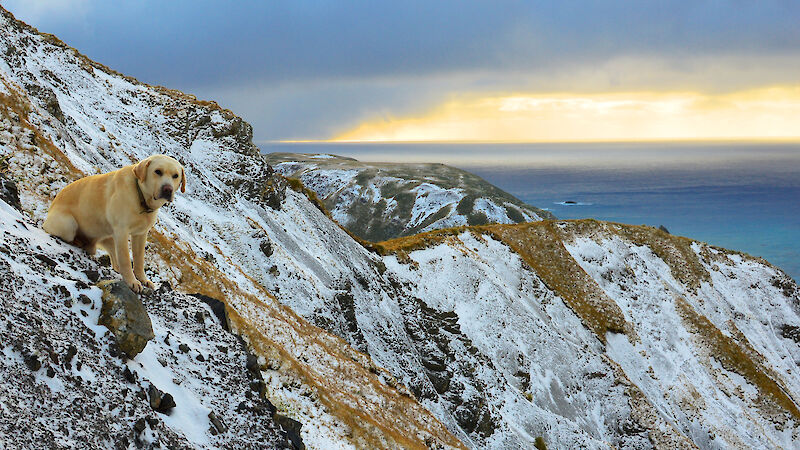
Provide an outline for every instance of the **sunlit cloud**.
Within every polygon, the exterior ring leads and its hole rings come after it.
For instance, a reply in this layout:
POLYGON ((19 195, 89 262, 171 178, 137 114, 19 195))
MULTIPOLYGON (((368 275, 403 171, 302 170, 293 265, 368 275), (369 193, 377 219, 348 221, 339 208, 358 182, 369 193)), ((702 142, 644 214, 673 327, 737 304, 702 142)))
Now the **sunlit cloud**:
POLYGON ((724 94, 707 94, 695 92, 638 92, 579 94, 537 94, 465 95, 454 98, 420 115, 404 117, 382 117, 367 121, 333 136, 332 141, 489 141, 512 142, 597 141, 713 139, 798 139, 800 133, 800 86, 779 86, 724 94))

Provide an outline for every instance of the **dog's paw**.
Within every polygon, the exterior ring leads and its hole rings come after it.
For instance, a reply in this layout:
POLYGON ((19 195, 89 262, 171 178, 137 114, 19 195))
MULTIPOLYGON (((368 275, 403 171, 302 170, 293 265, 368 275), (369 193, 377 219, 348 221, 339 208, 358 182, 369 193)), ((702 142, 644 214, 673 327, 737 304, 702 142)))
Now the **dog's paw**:
POLYGON ((149 280, 146 276, 136 276, 136 278, 141 284, 143 288, 155 289, 155 284, 149 280))
POLYGON ((134 279, 130 282, 126 280, 126 283, 132 291, 136 293, 140 293, 142 290, 142 283, 138 280, 134 279))

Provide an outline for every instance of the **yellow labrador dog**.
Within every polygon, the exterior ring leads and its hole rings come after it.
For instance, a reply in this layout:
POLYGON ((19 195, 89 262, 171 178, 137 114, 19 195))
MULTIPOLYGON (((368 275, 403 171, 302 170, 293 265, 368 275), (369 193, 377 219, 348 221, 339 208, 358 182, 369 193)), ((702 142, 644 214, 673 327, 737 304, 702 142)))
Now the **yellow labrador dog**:
POLYGON ((144 274, 144 254, 148 232, 155 222, 158 209, 165 204, 172 201, 177 189, 185 192, 186 179, 183 168, 177 160, 165 155, 153 155, 136 164, 108 173, 85 177, 70 184, 60 191, 51 204, 43 229, 48 233, 84 249, 90 254, 94 254, 98 245, 109 253, 113 269, 121 274, 127 285, 135 292, 140 292, 143 286, 154 288, 153 284, 144 274), (131 263, 128 242, 129 236, 132 242, 133 254, 133 269, 131 263))

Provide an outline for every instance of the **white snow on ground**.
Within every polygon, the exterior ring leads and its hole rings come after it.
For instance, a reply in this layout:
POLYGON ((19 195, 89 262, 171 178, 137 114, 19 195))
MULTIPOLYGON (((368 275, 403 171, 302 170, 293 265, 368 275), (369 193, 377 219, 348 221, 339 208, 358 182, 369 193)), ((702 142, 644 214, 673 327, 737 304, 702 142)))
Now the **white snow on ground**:
POLYGON ((411 190, 416 196, 410 219, 406 227, 411 228, 418 226, 431 215, 436 213, 446 206, 455 206, 464 196, 461 189, 444 189, 438 186, 428 183, 423 183, 411 190))
POLYGON ((491 223, 514 223, 507 215, 505 208, 494 203, 491 199, 484 198, 480 198, 475 200, 473 211, 477 212, 481 212, 485 214, 490 224, 491 223))
MULTIPOLYGON (((761 318, 780 311, 782 322, 798 323, 797 313, 774 292, 759 296, 740 283, 757 274, 760 281, 766 278, 753 267, 738 271, 745 279, 717 275, 712 288, 707 284, 696 295, 672 277, 670 268, 647 247, 635 246, 619 237, 599 239, 580 237, 565 246, 583 268, 621 308, 627 320, 634 325, 638 341, 632 344, 627 336, 610 334, 606 353, 623 368, 626 374, 669 421, 701 447, 710 448, 741 447, 758 448, 769 447, 792 448, 798 432, 787 433, 759 414, 731 415, 728 411, 756 411, 759 393, 740 376, 723 368, 718 364, 710 364, 706 353, 688 329, 675 306, 678 298, 686 299, 696 310, 710 319, 724 332, 728 318, 713 320, 715 310, 733 316, 738 308, 750 310, 751 318, 742 322, 750 332, 748 340, 762 344, 756 349, 775 360, 771 367, 784 373, 784 380, 797 393, 796 360, 780 361, 785 352, 762 348, 764 343, 782 348, 790 342, 777 336, 775 330, 763 325, 757 333, 752 325, 762 323, 761 318), (759 297, 772 300, 758 303, 761 308, 752 308, 752 302, 759 297), (769 303, 778 304, 764 309, 769 303)), ((737 270, 736 263, 727 270, 737 270)), ((792 345, 796 356, 797 345, 792 345)), ((769 268, 759 264, 761 270, 769 268)))
POLYGON ((353 179, 360 172, 357 170, 340 170, 333 169, 329 170, 319 171, 313 176, 310 176, 308 172, 301 175, 301 180, 304 185, 315 192, 323 198, 333 194, 349 185, 353 179))
MULTIPOLYGON (((9 265, 11 273, 25 281, 21 295, 44 299, 36 289, 49 290, 58 285, 65 286, 74 300, 70 306, 53 305, 53 321, 65 322, 60 315, 71 315, 80 319, 91 332, 99 349, 89 358, 81 358, 84 364, 72 366, 70 374, 97 388, 98 402, 105 396, 100 389, 121 390, 127 386, 119 377, 121 360, 111 357, 109 348, 110 334, 104 326, 98 325, 102 291, 95 286, 81 287, 75 280, 88 280, 80 268, 93 265, 80 251, 49 236, 40 229, 26 224, 23 216, 0 200, 0 229, 4 230, 0 245, 7 250, 13 242, 25 242, 26 248, 13 249, 19 254, 1 254, 0 259, 9 265), (35 249, 37 254, 44 255, 57 262, 50 274, 45 274, 28 264, 18 260, 19 255, 35 249), (85 295, 91 301, 87 304, 77 301, 79 295, 85 295), (61 261, 78 261, 77 268, 61 261)), ((209 433, 210 424, 208 415, 213 409, 231 425, 235 423, 230 414, 236 404, 245 400, 244 389, 233 392, 219 371, 223 365, 216 367, 198 361, 191 356, 178 353, 177 360, 167 363, 167 358, 181 342, 209 357, 218 352, 215 345, 227 343, 211 339, 210 332, 199 335, 186 332, 174 322, 168 324, 162 315, 150 308, 155 337, 135 359, 126 361, 127 367, 138 374, 141 380, 155 384, 158 388, 173 395, 177 405, 169 415, 157 415, 160 421, 198 448, 216 448, 231 436, 220 435, 214 439, 209 433), (168 335, 172 345, 164 341, 168 335)), ((42 369, 35 374, 37 382, 47 385, 52 392, 68 395, 59 376, 47 377, 42 369)), ((61 412, 51 409, 58 404, 55 399, 42 399, 39 414, 44 418, 56 416, 61 412)), ((13 365, 11 359, 16 356, 4 347, 0 371, 6 370, 13 365)), ((68 327, 50 332, 50 339, 63 338, 58 333, 75 333, 68 327)), ((148 425, 149 437, 153 440, 159 440, 148 425)), ((87 350, 76 341, 81 356, 87 350)), ((134 418, 120 419, 121 423, 129 419, 131 427, 134 418)), ((148 402, 136 399, 142 406, 148 402)), ((226 333, 217 326, 217 333, 226 333)), ((76 397, 75 402, 88 399, 76 397)), ((74 444, 70 439, 64 445, 74 444)), ((244 373, 243 364, 239 370, 244 373)), ((128 405, 129 409, 137 405, 128 405)))
MULTIPOLYGON (((456 312, 461 330, 492 363, 482 366, 479 378, 485 385, 484 391, 501 416, 507 429, 494 435, 486 445, 492 448, 531 447, 536 436, 547 435, 548 441, 564 448, 607 448, 611 443, 605 441, 630 411, 621 386, 609 375, 591 378, 592 373, 609 373, 611 369, 601 356, 599 343, 574 314, 532 272, 525 270, 519 257, 503 244, 488 237, 477 238, 465 232, 455 241, 410 253, 415 265, 400 264, 395 257, 384 257, 387 267, 413 286, 413 293, 438 311, 456 312), (530 373, 530 386, 526 391, 515 373, 530 373)), ((403 361, 381 361, 389 368, 403 361)), ((461 358, 471 358, 466 352, 461 358)))

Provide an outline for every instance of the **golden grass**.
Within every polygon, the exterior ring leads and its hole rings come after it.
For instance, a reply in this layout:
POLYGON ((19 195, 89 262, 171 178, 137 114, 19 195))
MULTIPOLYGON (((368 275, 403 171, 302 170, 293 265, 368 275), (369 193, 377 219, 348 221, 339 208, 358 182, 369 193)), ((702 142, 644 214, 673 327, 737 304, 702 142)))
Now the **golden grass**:
MULTIPOLYGON (((67 156, 55 145, 50 138, 41 133, 36 127, 29 122, 29 115, 33 108, 26 95, 20 93, 21 89, 0 75, 0 82, 2 82, 9 94, 0 92, 0 114, 12 124, 16 123, 21 127, 26 129, 33 133, 35 141, 37 147, 41 149, 49 155, 58 163, 67 170, 69 176, 76 180, 86 175, 74 166, 67 156), (12 117, 15 113, 18 118, 18 121, 12 117)), ((26 152, 31 153, 31 151, 22 147, 17 140, 16 150, 20 152, 26 152)))
POLYGON ((301 380, 304 385, 311 387, 325 408, 351 429, 353 444, 374 448, 396 447, 409 448, 425 448, 429 445, 412 431, 421 430, 435 437, 444 445, 463 448, 462 444, 406 391, 393 388, 382 383, 370 371, 376 370, 367 356, 352 349, 341 339, 311 325, 288 308, 278 303, 264 288, 248 277, 263 298, 245 292, 215 267, 160 233, 152 232, 154 250, 178 278, 180 291, 209 295, 226 303, 231 324, 250 344, 255 352, 269 359, 277 356, 282 362, 281 371, 292 374, 301 380), (326 376, 300 361, 280 344, 266 334, 269 330, 258 326, 259 321, 253 317, 265 314, 280 322, 278 326, 292 328, 280 336, 292 340, 292 345, 304 346, 313 352, 325 351, 339 359, 336 378, 326 376), (359 393, 343 390, 338 382, 343 379, 364 386, 368 385, 382 398, 380 408, 371 407, 359 393), (231 299, 239 299, 232 304, 231 299))
POLYGON ((711 281, 710 275, 691 246, 695 241, 688 238, 673 235, 652 227, 631 225, 611 224, 616 233, 640 246, 647 246, 657 256, 669 266, 673 277, 692 289, 698 289, 702 281, 711 281))
POLYGON ((520 255, 546 285, 560 296, 565 302, 581 319, 586 326, 596 334, 601 341, 605 342, 606 333, 611 332, 632 334, 632 327, 626 322, 621 309, 580 266, 572 257, 565 247, 552 220, 518 225, 498 225, 488 226, 488 232, 503 242, 520 255))
POLYGON ((528 223, 507 225, 503 224, 449 228, 385 241, 376 245, 383 254, 397 254, 399 259, 407 261, 409 252, 441 243, 448 237, 467 231, 480 235, 487 234, 507 245, 520 256, 545 284, 548 288, 560 296, 582 321, 602 342, 606 342, 606 332, 633 334, 632 328, 625 320, 620 308, 575 261, 566 249, 552 220, 528 223))
POLYGON ((700 341, 708 347, 713 358, 717 360, 725 369, 739 374, 758 389, 761 394, 760 399, 765 401, 760 406, 769 413, 775 413, 773 405, 778 407, 787 413, 796 421, 800 420, 800 412, 795 401, 789 396, 788 391, 781 386, 777 381, 768 375, 769 370, 759 361, 758 354, 746 340, 740 335, 741 345, 732 338, 724 334, 711 322, 704 316, 700 314, 683 298, 676 298, 676 308, 686 327, 697 336, 700 341))

